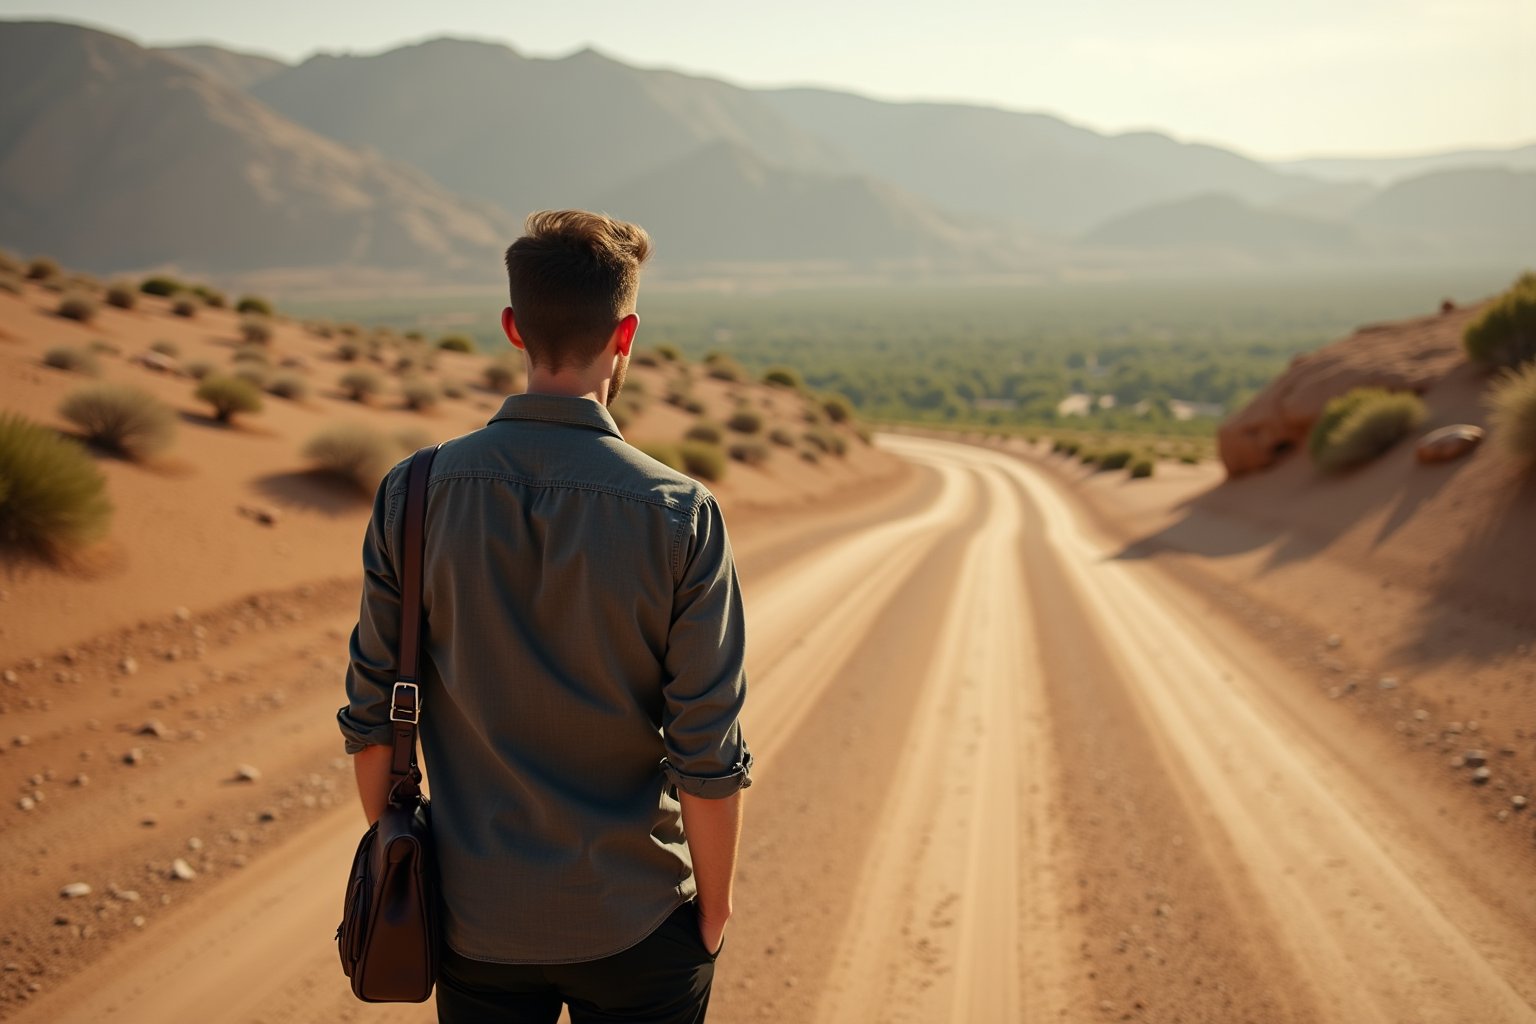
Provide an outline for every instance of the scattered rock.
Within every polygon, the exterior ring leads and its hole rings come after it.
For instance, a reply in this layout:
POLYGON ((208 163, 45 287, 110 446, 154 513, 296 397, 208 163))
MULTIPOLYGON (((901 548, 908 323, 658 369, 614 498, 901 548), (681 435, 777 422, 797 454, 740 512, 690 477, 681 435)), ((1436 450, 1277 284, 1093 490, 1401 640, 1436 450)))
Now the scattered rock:
POLYGON ((270 822, 274 822, 278 819, 278 815, 276 811, 271 809, 263 809, 257 816, 257 820, 265 823, 270 822))
POLYGON ((190 837, 187 844, 189 849, 193 851, 198 851, 202 849, 204 845, 203 841, 197 837, 190 837))
POLYGON ((92 891, 92 887, 88 884, 83 882, 76 882, 65 885, 60 891, 61 898, 72 899, 79 898, 90 895, 92 891))
POLYGON ((136 659, 130 655, 123 658, 118 666, 123 675, 133 676, 138 670, 138 663, 136 659))
POLYGON ((83 787, 89 784, 89 777, 84 773, 79 773, 74 778, 71 784, 77 787, 83 787))
POLYGON ((1480 767, 1475 769, 1472 776, 1472 783, 1475 785, 1485 785, 1490 779, 1492 774, 1490 769, 1486 767, 1480 767))
POLYGON ((136 928, 143 928, 147 920, 142 916, 136 915, 132 919, 131 923, 136 928))
POLYGON ((175 880, 184 881, 189 881, 196 878, 196 872, 187 861, 181 858, 176 858, 172 863, 170 871, 170 877, 175 880))
POLYGON ((1327 637, 1326 642, 1327 647, 1331 649, 1336 649, 1340 647, 1343 641, 1341 636, 1337 634, 1332 634, 1327 637))
POLYGON ((132 766, 142 763, 144 757, 142 749, 136 747, 131 749, 123 755, 122 759, 125 764, 132 766))
POLYGON ((176 620, 182 622, 190 621, 191 616, 191 612, 186 606, 179 606, 175 608, 173 613, 176 620))
POLYGON ((1515 810, 1524 810, 1528 805, 1528 798, 1523 795, 1515 795, 1510 798, 1510 803, 1515 810))
POLYGON ((155 738, 164 738, 166 734, 166 730, 163 724, 157 718, 148 720, 136 730, 136 735, 144 735, 151 736, 155 738))
POLYGON ((1487 764, 1487 756, 1485 751, 1475 749, 1466 751, 1463 756, 1465 765, 1475 768, 1479 768, 1487 764))
POLYGON ((1468 424, 1455 424, 1432 431, 1422 437, 1416 444, 1416 456, 1419 462, 1432 463, 1453 460, 1466 454, 1478 446, 1486 435, 1482 428, 1468 424))
POLYGON ((20 748, 28 746, 30 743, 30 737, 24 734, 15 736, 12 739, 12 746, 20 748))
POLYGON ((254 766, 247 764, 241 764, 236 768, 235 775, 235 780, 243 782, 253 782, 259 780, 261 776, 261 772, 254 766))
POLYGON ((124 902, 139 902, 140 898, 140 894, 136 891, 132 890, 118 890, 113 893, 114 898, 124 902))
POLYGON ((4 681, 9 684, 14 684, 19 681, 19 677, 15 671, 7 669, 3 675, 4 681))
POLYGON ((1449 764, 1452 769, 1460 769, 1466 766, 1466 761, 1464 757, 1460 755, 1455 755, 1450 759, 1449 764))
POLYGON ((158 823, 158 819, 152 815, 142 817, 140 824, 144 827, 155 827, 158 823))
POLYGON ((1399 684, 1397 679, 1393 677, 1381 677, 1378 683, 1379 689, 1384 690, 1395 690, 1399 684))
POLYGON ((18 799, 17 805, 21 811, 28 812, 34 809, 35 803, 31 797, 27 796, 23 796, 18 799))

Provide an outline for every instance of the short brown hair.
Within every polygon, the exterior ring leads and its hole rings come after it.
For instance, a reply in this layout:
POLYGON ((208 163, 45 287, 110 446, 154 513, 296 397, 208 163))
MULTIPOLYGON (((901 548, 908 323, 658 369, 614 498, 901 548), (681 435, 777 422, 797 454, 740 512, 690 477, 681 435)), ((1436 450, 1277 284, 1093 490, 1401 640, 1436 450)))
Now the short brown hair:
POLYGON ((648 234, 641 227, 597 213, 578 210, 537 211, 526 218, 525 233, 505 251, 510 303, 531 362, 554 372, 568 365, 586 365, 600 353, 618 322, 634 310, 640 266, 648 259, 652 248, 648 234))

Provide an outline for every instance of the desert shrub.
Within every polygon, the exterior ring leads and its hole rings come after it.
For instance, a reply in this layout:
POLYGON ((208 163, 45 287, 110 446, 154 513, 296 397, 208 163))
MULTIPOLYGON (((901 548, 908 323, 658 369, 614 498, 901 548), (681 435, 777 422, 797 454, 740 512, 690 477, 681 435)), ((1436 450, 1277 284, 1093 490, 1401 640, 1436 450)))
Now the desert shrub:
POLYGON ((798 390, 803 387, 803 380, 796 370, 786 367, 773 367, 764 373, 763 378, 764 383, 786 387, 798 390))
POLYGON ((266 390, 271 375, 268 366, 252 363, 242 363, 237 365, 231 370, 231 375, 238 380, 246 381, 259 390, 266 390))
POLYGON ((724 436, 723 431, 719 425, 707 420, 699 420, 689 427, 684 435, 686 439, 716 444, 722 443, 724 436))
POLYGON ((57 308, 58 315, 65 318, 82 322, 88 322, 94 318, 99 310, 99 304, 96 299, 86 294, 77 292, 64 295, 57 308))
POLYGON ((813 447, 807 447, 800 450, 800 458, 804 461, 813 464, 817 464, 820 462, 821 454, 819 450, 813 447))
POLYGON ((827 395, 821 401, 821 409, 833 423, 846 423, 853 419, 854 415, 853 409, 848 399, 841 395, 827 395))
POLYGON ((727 450, 730 458, 752 466, 759 466, 768 461, 770 454, 770 450, 767 444, 759 440, 752 439, 734 441, 729 445, 727 450))
POLYGON ((1323 472, 1336 472, 1371 460, 1382 454, 1421 422, 1425 412, 1423 403, 1415 394, 1360 387, 1330 401, 1317 422, 1309 439, 1309 450, 1316 466, 1323 472))
POLYGON ((254 314, 261 317, 270 317, 274 315, 274 309, 272 305, 266 298, 250 295, 245 295, 240 297, 235 306, 235 311, 240 314, 254 314))
POLYGON ((808 446, 820 452, 841 457, 846 455, 847 447, 847 442, 842 436, 831 430, 825 429, 818 429, 805 432, 803 439, 808 446))
POLYGON ((214 364, 205 360, 199 360, 181 364, 181 372, 192 379, 202 380, 215 370, 214 364))
POLYGON ((476 346, 471 338, 463 334, 450 334, 442 337, 437 341, 436 346, 440 350, 464 353, 471 353, 475 351, 476 346))
POLYGON ((261 393, 256 386, 237 377, 218 374, 210 374, 202 379, 195 392, 195 397, 211 406, 219 423, 230 423, 236 414, 259 412, 262 407, 261 393))
POLYGON ((679 446, 679 452, 685 472, 701 480, 713 482, 723 478, 727 465, 727 453, 720 444, 699 440, 685 440, 679 446))
POLYGON ((343 423, 329 426, 310 438, 303 451, 303 456, 323 472, 337 477, 353 485, 363 494, 372 494, 385 474, 398 460, 401 445, 376 431, 358 424, 343 423))
POLYGON ((1099 450, 1091 448, 1083 448, 1078 453, 1078 457, 1080 462, 1085 465, 1097 465, 1103 455, 1099 450))
POLYGON ((402 383, 402 396, 407 408, 416 411, 427 411, 436 407, 440 400, 440 393, 432 382, 418 378, 413 378, 402 383))
POLYGON ((764 424, 762 413, 749 408, 743 407, 735 410, 727 421, 728 428, 739 433, 754 434, 762 431, 764 424))
POLYGON ((634 445, 639 451, 672 469, 680 472, 684 471, 685 467, 678 445, 664 442, 649 442, 634 445))
POLYGON ((707 375, 712 378, 732 382, 743 382, 748 379, 748 375, 742 366, 731 357, 717 354, 707 361, 706 368, 707 375))
POLYGON ((153 457, 168 448, 174 439, 176 418, 172 408, 149 393, 122 384, 104 383, 85 387, 68 395, 60 406, 60 415, 80 428, 87 440, 136 461, 153 457))
POLYGON ((419 370, 424 371, 434 370, 436 363, 434 356, 425 350, 412 350, 404 353, 397 358, 393 368, 396 373, 403 376, 419 370))
POLYGON ((631 361, 639 366, 658 367, 662 365, 663 360, 659 353, 649 349, 633 349, 631 357, 631 361))
POLYGON ((822 424, 826 422, 826 415, 821 409, 814 406, 807 406, 802 411, 802 420, 808 424, 817 425, 822 424))
POLYGON ((1073 457, 1077 455, 1081 447, 1079 443, 1074 441, 1068 441, 1063 443, 1062 452, 1069 457, 1073 457))
POLYGON ((268 345, 271 341, 273 336, 273 326, 269 321, 258 316, 246 316, 241 321, 239 327, 241 339, 248 344, 268 345))
POLYGON ((301 375, 296 373, 282 373, 271 377, 266 384, 266 391, 277 397, 292 401, 301 401, 307 398, 310 392, 309 382, 301 375))
POLYGON ((108 287, 105 298, 108 304, 116 308, 127 310, 135 308, 137 301, 137 294, 129 284, 117 282, 108 287))
POLYGON ((1464 345, 1469 357, 1476 362, 1495 367, 1514 367, 1536 357, 1536 273, 1526 273, 1507 291, 1493 300, 1465 330, 1464 345))
POLYGON ((112 510, 102 474, 80 445, 20 415, 0 412, 0 540, 54 554, 97 537, 107 528, 112 510))
POLYGON ((484 368, 483 375, 486 387, 497 394, 507 395, 514 389, 520 370, 510 359, 498 358, 489 361, 484 368))
POLYGON ((1198 455, 1190 453, 1186 453, 1179 456, 1179 463, 1187 465, 1197 465, 1201 461, 1198 455))
POLYGON ((99 363, 94 353, 87 349, 59 346, 46 351, 43 358, 43 364, 51 368, 93 376, 100 373, 99 363))
POLYGON ((175 300, 172 307, 172 312, 177 316, 185 318, 191 318, 195 317, 202 303, 199 299, 188 297, 182 297, 175 300))
POLYGON ((328 340, 335 336, 335 328, 328 320, 311 320, 304 323, 305 330, 313 336, 328 340))
POLYGON ((682 359, 682 355, 680 351, 675 345, 664 343, 655 346, 654 351, 663 359, 669 362, 678 362, 682 359))
POLYGON ((227 307, 227 299, 223 292, 204 284, 197 284, 190 287, 191 293, 200 299, 206 305, 211 308, 222 309, 227 307))
POLYGON ((248 344, 237 348, 231 357, 232 363, 245 363, 265 366, 270 365, 270 357, 265 349, 261 346, 248 344))
POLYGON ((874 438, 874 433, 872 429, 866 425, 860 424, 854 428, 855 434, 864 445, 868 446, 873 444, 874 438))
POLYGON ((1134 459, 1134 453, 1128 449, 1121 448, 1107 451, 1100 456, 1098 463, 1103 470, 1116 470, 1124 468, 1134 459))
POLYGON ((1490 388, 1488 396, 1490 411, 1490 424, 1496 438, 1504 449, 1519 458, 1536 462, 1536 359, 1516 369, 1505 370, 1490 388))
POLYGON ((29 280, 38 281, 45 281, 57 277, 60 273, 59 263, 48 257, 38 257, 31 260, 27 266, 26 276, 29 280))
POLYGON ((141 283, 139 289, 141 293, 162 297, 170 297, 185 289, 184 285, 177 279, 161 275, 147 277, 141 283))
POLYGON ((338 385, 349 399, 358 402, 365 402, 382 392, 383 380, 375 371, 364 368, 359 368, 343 374, 338 381, 338 385))
POLYGON ((1146 478, 1152 476, 1154 471, 1154 464, 1153 460, 1146 458, 1142 458, 1135 461, 1131 464, 1129 474, 1131 478, 1135 479, 1146 478))
POLYGON ((793 447, 796 442, 793 432, 783 427, 774 427, 769 434, 769 440, 774 444, 785 447, 793 447))
POLYGON ((341 361, 351 362, 355 361, 361 356, 363 347, 359 342, 350 339, 341 341, 336 347, 335 354, 341 361))
POLYGON ((151 343, 150 349, 155 352, 174 358, 179 357, 180 353, 180 347, 174 342, 169 340, 161 339, 151 343))

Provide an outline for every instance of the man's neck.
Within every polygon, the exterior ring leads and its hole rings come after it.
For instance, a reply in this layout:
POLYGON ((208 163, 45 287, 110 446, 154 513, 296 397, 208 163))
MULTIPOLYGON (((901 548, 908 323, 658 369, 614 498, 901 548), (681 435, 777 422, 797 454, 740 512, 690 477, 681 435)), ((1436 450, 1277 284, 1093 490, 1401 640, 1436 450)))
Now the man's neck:
POLYGON ((587 398, 601 405, 604 401, 610 382, 608 378, 596 381, 572 374, 554 374, 542 373, 536 369, 529 374, 526 393, 544 395, 587 398))

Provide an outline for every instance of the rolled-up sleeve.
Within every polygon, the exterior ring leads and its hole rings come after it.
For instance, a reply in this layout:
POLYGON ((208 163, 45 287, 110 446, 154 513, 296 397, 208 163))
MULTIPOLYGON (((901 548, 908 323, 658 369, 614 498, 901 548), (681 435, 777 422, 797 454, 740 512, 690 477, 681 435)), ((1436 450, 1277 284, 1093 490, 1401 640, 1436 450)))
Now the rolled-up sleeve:
POLYGON ((403 525, 398 519, 401 491, 397 484, 400 475, 397 467, 380 484, 363 544, 363 586, 359 619, 351 638, 345 684, 348 704, 338 710, 337 721, 345 740, 346 753, 353 754, 371 745, 388 745, 392 740, 389 707, 394 682, 398 679, 398 649, 401 609, 401 594, 393 557, 399 538, 394 535, 403 525))
POLYGON ((743 738, 739 718, 746 697, 744 616, 738 580, 722 515, 712 495, 700 502, 680 552, 681 567, 676 588, 665 662, 668 679, 664 689, 663 736, 666 754, 662 768, 669 782, 681 792, 712 799, 724 798, 751 784, 752 757, 743 738))

